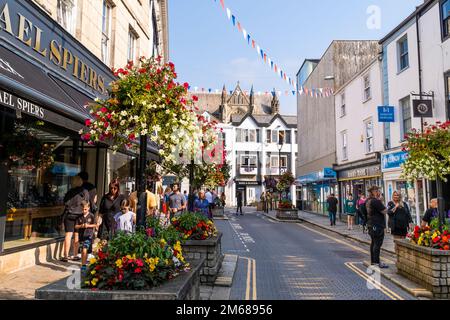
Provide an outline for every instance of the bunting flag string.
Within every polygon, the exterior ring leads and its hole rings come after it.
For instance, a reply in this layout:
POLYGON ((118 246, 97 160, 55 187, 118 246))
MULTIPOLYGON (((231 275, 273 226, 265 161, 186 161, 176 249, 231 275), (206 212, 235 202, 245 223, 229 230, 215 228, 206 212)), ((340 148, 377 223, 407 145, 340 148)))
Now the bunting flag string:
MULTIPOLYGON (((254 50, 255 48, 257 53, 268 67, 273 71, 283 80, 290 86, 294 88, 293 92, 294 96, 296 92, 300 95, 306 95, 312 97, 329 97, 334 94, 333 89, 328 87, 326 91, 325 88, 313 88, 309 89, 302 86, 299 86, 295 78, 288 76, 286 72, 281 68, 279 64, 275 63, 274 59, 269 57, 266 50, 263 50, 257 42, 253 38, 250 33, 245 29, 241 23, 228 7, 225 4, 225 0, 220 0, 220 4, 223 10, 225 11, 227 19, 231 21, 233 25, 243 36, 248 45, 251 45, 254 50)), ((218 0, 213 0, 216 2, 218 0)))
MULTIPOLYGON (((281 95, 288 96, 290 95, 295 96, 297 92, 300 95, 304 95, 316 98, 320 98, 331 97, 334 93, 332 88, 316 88, 310 89, 300 86, 298 90, 287 90, 283 91, 279 90, 272 91, 274 90, 264 91, 265 92, 260 91, 254 92, 254 96, 272 96, 276 94, 278 96, 283 96, 281 95)), ((198 93, 207 94, 221 94, 222 90, 210 88, 202 87, 194 86, 196 87, 189 86, 188 89, 190 93, 195 94, 200 94, 198 93)), ((250 92, 247 90, 243 92, 245 96, 249 96, 250 92)), ((233 90, 231 90, 226 93, 232 96, 233 90)))

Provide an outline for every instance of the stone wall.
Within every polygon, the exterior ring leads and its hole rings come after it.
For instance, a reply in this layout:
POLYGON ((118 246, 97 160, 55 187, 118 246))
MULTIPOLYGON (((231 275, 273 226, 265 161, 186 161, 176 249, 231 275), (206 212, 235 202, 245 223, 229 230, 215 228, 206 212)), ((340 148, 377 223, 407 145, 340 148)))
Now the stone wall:
POLYGON ((279 210, 278 208, 277 212, 276 217, 277 218, 281 220, 297 220, 299 219, 298 214, 298 210, 279 210))
POLYGON ((182 247, 184 256, 188 261, 205 258, 205 263, 200 273, 200 282, 204 284, 212 285, 215 281, 222 265, 223 260, 224 256, 221 249, 221 243, 222 233, 219 233, 216 237, 206 240, 189 240, 184 243, 182 247))
POLYGON ((450 251, 444 251, 421 247, 410 243, 406 240, 395 240, 396 246, 397 261, 396 265, 398 270, 398 273, 419 284, 424 286, 428 290, 432 292, 435 298, 441 298, 446 299, 450 298, 450 251))

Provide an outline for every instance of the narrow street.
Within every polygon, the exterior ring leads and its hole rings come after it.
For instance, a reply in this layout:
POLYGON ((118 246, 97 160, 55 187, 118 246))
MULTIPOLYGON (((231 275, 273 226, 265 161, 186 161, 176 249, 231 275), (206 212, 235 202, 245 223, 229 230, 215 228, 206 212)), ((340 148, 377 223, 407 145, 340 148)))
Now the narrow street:
MULTIPOLYGON (((224 253, 239 255, 238 266, 235 275, 230 300, 315 300, 321 299, 333 300, 414 300, 414 297, 382 277, 380 289, 374 288, 367 280, 369 276, 362 262, 369 260, 368 247, 350 241, 333 234, 329 234, 308 224, 300 223, 283 223, 272 220, 256 212, 254 208, 244 208, 245 216, 236 216, 230 211, 226 214, 230 220, 215 221, 223 234, 222 244, 224 253)), ((388 260, 394 258, 384 255, 388 260)))

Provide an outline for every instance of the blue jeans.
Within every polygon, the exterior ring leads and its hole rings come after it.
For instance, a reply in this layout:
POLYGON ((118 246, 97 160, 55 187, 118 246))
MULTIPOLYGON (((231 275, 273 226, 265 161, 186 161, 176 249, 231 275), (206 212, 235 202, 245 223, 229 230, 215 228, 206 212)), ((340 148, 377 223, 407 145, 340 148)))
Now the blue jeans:
POLYGON ((330 211, 328 212, 331 225, 336 225, 336 212, 332 212, 330 211))

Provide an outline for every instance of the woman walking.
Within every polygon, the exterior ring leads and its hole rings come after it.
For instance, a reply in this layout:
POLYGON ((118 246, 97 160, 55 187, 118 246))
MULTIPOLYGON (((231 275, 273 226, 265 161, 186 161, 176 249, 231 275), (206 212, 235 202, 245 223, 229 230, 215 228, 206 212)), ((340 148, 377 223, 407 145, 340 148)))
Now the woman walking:
POLYGON ((362 225, 363 233, 365 233, 367 228, 366 229, 367 219, 367 211, 365 205, 366 201, 366 197, 364 193, 360 193, 359 196, 358 200, 356 202, 356 206, 357 214, 361 222, 360 224, 362 225))
POLYGON ((120 193, 120 182, 116 179, 111 181, 109 185, 109 192, 103 196, 100 205, 99 210, 99 214, 102 221, 99 232, 99 238, 102 240, 110 240, 114 234, 116 226, 116 223, 114 218, 117 213, 121 211, 121 204, 123 200, 126 200, 126 197, 120 193))
POLYGON ((388 203, 388 212, 391 230, 391 232, 395 239, 405 239, 408 232, 409 224, 413 222, 408 204, 403 201, 401 193, 397 191, 394 191, 392 196, 393 200, 388 203))
POLYGON ((347 214, 347 218, 348 230, 353 230, 353 226, 356 210, 356 208, 354 200, 352 194, 349 194, 349 195, 345 202, 344 207, 345 213, 347 214))
POLYGON ((78 261, 81 259, 78 257, 79 241, 79 233, 75 231, 76 222, 83 214, 83 201, 89 202, 89 194, 87 190, 82 187, 83 183, 82 177, 74 176, 71 181, 72 187, 67 193, 64 198, 65 209, 63 223, 64 221, 65 236, 63 253, 64 255, 60 260, 67 263, 69 259, 69 251, 72 243, 73 247, 73 255, 70 260, 78 261), (72 242, 72 237, 74 238, 72 242))

